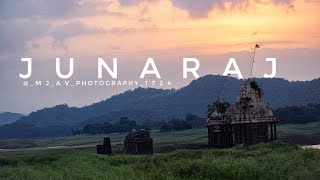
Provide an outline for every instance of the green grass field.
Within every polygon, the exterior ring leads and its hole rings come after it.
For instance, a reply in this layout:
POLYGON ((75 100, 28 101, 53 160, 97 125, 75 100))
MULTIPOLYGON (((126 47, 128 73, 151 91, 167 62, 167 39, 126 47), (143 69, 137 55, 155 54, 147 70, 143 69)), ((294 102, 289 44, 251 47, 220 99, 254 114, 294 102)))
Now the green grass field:
POLYGON ((279 133, 283 135, 293 135, 291 134, 298 135, 303 135, 315 133, 320 133, 320 122, 311 122, 313 123, 299 124, 292 124, 280 125, 278 129, 279 133))
MULTIPOLYGON (((36 139, 13 139, 0 141, 0 149, 12 149, 10 150, 0 150, 0 179, 98 179, 217 179, 320 179, 320 150, 314 149, 303 149, 299 146, 280 142, 276 142, 265 144, 264 143, 249 147, 239 146, 229 149, 195 150, 181 150, 184 149, 199 149, 200 145, 207 144, 207 129, 194 129, 191 130, 161 133, 157 131, 152 131, 151 135, 154 141, 154 151, 156 154, 152 156, 134 156, 122 154, 123 141, 126 133, 122 134, 117 133, 106 135, 81 135, 56 138, 36 139), (102 143, 103 137, 107 136, 111 137, 113 151, 115 155, 111 156, 97 155, 95 145, 102 143)), ((320 133, 320 123, 311 123, 302 125, 284 125, 278 126, 279 136, 285 136, 295 134, 304 135, 320 133)))
MULTIPOLYGON (((63 146, 79 146, 92 147, 97 144, 101 144, 104 137, 110 137, 112 142, 113 149, 116 151, 121 150, 125 136, 128 134, 126 133, 121 134, 117 133, 105 135, 83 135, 71 136, 56 138, 49 138, 34 140, 36 139, 18 139, 0 140, 0 149, 5 149, 28 148, 46 147, 63 146)), ((193 144, 198 145, 207 143, 207 129, 194 129, 192 130, 178 131, 161 133, 157 131, 152 131, 151 135, 154 141, 155 152, 165 152, 179 148, 183 148, 187 145, 193 144)))
MULTIPOLYGON (((0 149, 36 148, 43 147, 48 147, 65 146, 69 147, 78 146, 92 147, 98 144, 102 143, 103 137, 110 137, 112 142, 113 148, 115 151, 121 150, 124 139, 127 133, 120 134, 118 133, 112 133, 114 134, 102 135, 82 135, 62 137, 55 138, 33 139, 16 139, 0 140, 0 149)), ((155 152, 167 152, 171 150, 179 149, 184 148, 191 145, 207 144, 207 128, 197 129, 190 130, 169 132, 161 133, 156 130, 151 132, 151 135, 154 141, 155 152)), ((277 129, 279 136, 298 135, 303 135, 316 133, 320 133, 320 122, 316 122, 312 123, 304 124, 295 125, 297 124, 279 125, 277 129)))
POLYGON ((33 151, 3 152, 0 155, 0 179, 75 179, 139 179, 305 179, 319 179, 320 175, 320 150, 314 149, 303 149, 298 146, 277 142, 266 144, 260 144, 248 147, 239 146, 229 149, 201 150, 180 150, 170 153, 156 154, 152 156, 112 155, 114 156, 96 155, 94 148, 76 149, 57 149, 33 151))
MULTIPOLYGON (((156 154, 152 156, 135 156, 122 154, 123 140, 126 134, 92 135, 81 135, 55 138, 37 139, 13 139, 0 141, 0 148, 21 148, 17 150, 0 150, 0 179, 121 179, 319 179, 320 175, 320 150, 314 149, 304 149, 296 145, 283 143, 279 141, 266 144, 260 144, 248 147, 240 145, 230 149, 198 150, 181 150, 186 148, 191 149, 194 147, 198 148, 202 145, 207 144, 207 129, 194 129, 191 130, 161 133, 157 131, 152 131, 151 135, 154 141, 154 150, 156 154), (112 156, 97 155, 95 145, 102 143, 103 137, 111 136, 113 152, 116 154, 112 156)), ((320 123, 311 123, 300 125, 284 125, 278 126, 278 131, 280 136, 284 136, 296 134, 304 135, 320 133, 320 123)))

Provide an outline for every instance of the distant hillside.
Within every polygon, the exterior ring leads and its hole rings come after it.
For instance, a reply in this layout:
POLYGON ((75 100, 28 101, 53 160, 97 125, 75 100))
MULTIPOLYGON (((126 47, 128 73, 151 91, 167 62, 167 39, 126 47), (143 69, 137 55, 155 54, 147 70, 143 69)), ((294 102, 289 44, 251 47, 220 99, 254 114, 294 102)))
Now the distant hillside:
POLYGON ((293 122, 298 124, 302 124, 312 122, 320 122, 320 104, 309 104, 306 106, 290 106, 282 108, 280 108, 274 111, 274 114, 281 120, 280 123, 285 124, 291 123, 293 122))
POLYGON ((0 126, 1 126, 5 124, 9 124, 14 122, 18 120, 22 117, 25 115, 23 115, 18 113, 4 112, 0 112, 0 126))
MULTIPOLYGON (((134 90, 130 90, 100 102, 80 108, 72 107, 65 105, 60 105, 50 108, 45 108, 32 113, 27 116, 23 117, 17 122, 0 128, 0 138, 7 137, 14 128, 16 133, 23 133, 25 130, 20 123, 22 122, 30 127, 37 129, 46 129, 41 136, 51 135, 61 131, 61 135, 65 135, 64 129, 80 127, 93 121, 96 117, 107 116, 105 121, 112 122, 118 121, 121 117, 125 116, 132 120, 139 122, 146 120, 156 121, 167 120, 173 118, 182 117, 188 113, 204 117, 207 105, 217 99, 225 77, 213 75, 207 75, 191 82, 188 86, 182 88, 177 90, 167 90, 147 88, 138 88, 134 90), (54 127, 56 130, 53 134, 48 127, 54 127)), ((290 82, 286 80, 278 78, 272 79, 255 79, 262 88, 264 93, 263 99, 274 109, 281 107, 305 105, 309 103, 320 103, 320 79, 316 79, 311 81, 303 81, 290 82)), ((231 102, 234 102, 239 92, 240 87, 243 81, 231 77, 227 77, 221 97, 231 102)), ((99 118, 98 122, 102 121, 99 118)))

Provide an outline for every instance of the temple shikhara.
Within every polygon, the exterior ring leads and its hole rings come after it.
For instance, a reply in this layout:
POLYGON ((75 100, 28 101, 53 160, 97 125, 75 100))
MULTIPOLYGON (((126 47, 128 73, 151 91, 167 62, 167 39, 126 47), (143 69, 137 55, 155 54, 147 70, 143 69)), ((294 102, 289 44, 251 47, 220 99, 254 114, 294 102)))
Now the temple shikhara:
POLYGON ((206 122, 208 130, 208 143, 209 147, 218 148, 231 147, 236 144, 245 144, 249 145, 264 142, 272 141, 277 139, 276 129, 277 119, 273 114, 271 110, 262 100, 262 90, 255 81, 249 79, 244 82, 241 88, 235 104, 231 105, 227 102, 223 101, 219 99, 211 105, 208 106, 208 118, 206 122))

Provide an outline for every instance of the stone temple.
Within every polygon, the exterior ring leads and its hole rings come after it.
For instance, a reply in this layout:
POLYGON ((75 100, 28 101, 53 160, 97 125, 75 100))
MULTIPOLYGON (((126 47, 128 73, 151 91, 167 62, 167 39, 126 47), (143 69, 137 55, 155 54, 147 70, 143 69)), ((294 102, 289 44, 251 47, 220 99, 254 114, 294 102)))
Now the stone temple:
POLYGON ((126 154, 130 154, 134 155, 139 154, 153 154, 153 140, 150 136, 149 132, 147 130, 143 129, 137 130, 133 129, 126 137, 124 143, 124 151, 126 154))
POLYGON ((251 80, 246 80, 240 89, 240 92, 234 105, 226 106, 224 102, 218 99, 213 105, 212 112, 206 121, 208 132, 209 147, 214 148, 222 148, 231 147, 237 144, 242 144, 249 145, 258 143, 272 141, 277 139, 276 129, 277 119, 273 114, 271 110, 262 100, 262 91, 255 81, 251 80))

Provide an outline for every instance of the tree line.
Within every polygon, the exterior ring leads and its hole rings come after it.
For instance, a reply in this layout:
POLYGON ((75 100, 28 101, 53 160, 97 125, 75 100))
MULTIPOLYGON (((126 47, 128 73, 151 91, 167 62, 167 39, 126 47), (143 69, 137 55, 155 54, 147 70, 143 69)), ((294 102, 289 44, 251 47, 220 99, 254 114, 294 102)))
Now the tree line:
POLYGON ((274 115, 278 118, 281 124, 302 124, 312 122, 320 122, 320 104, 313 104, 311 103, 305 106, 290 106, 282 108, 280 108, 274 111, 274 115))
POLYGON ((97 134, 101 134, 120 133, 129 132, 133 129, 147 129, 145 130, 157 129, 162 132, 183 130, 197 128, 204 128, 204 119, 198 116, 191 114, 187 114, 184 118, 178 119, 180 118, 175 118, 168 121, 155 122, 151 122, 150 120, 145 121, 139 124, 135 120, 131 120, 127 117, 121 117, 120 120, 113 124, 108 122, 100 123, 87 124, 81 129, 76 129, 72 130, 72 135, 85 134, 89 134, 93 135, 97 134))
MULTIPOLYGON (((184 118, 174 118, 167 121, 155 122, 148 120, 139 123, 126 117, 121 117, 120 120, 113 124, 108 122, 100 123, 86 124, 82 129, 72 130, 72 135, 83 134, 99 134, 120 133, 129 132, 133 129, 144 129, 148 130, 155 129, 159 130, 160 132, 177 131, 190 129, 203 128, 205 127, 205 119, 193 114, 186 114, 184 118)), ((283 108, 275 109, 274 114, 279 120, 281 124, 297 124, 313 122, 320 122, 320 104, 309 104, 305 106, 290 106, 283 108)), ((212 105, 208 106, 208 110, 207 115, 212 114, 212 105)), ((223 104, 222 109, 224 110, 229 104, 223 104)))

